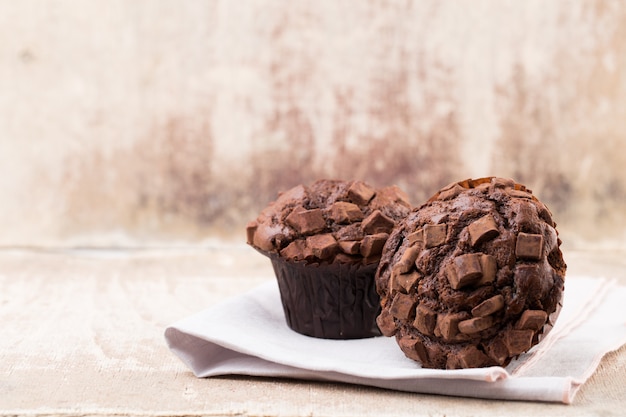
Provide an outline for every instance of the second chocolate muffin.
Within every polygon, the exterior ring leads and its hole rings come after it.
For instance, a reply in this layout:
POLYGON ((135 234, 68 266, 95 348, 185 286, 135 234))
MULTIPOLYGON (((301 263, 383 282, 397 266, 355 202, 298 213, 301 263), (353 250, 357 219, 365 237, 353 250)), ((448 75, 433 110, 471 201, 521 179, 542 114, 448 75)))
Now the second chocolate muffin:
POLYGON ((361 181, 319 180, 310 185, 300 185, 280 194, 276 200, 268 205, 247 227, 247 243, 270 258, 277 278, 286 319, 289 326, 297 332, 314 337, 341 339, 372 337, 380 334, 375 321, 380 309, 379 299, 375 288, 374 277, 384 244, 397 222, 409 213, 411 208, 406 194, 395 186, 377 189, 361 181))
POLYGON ((443 188, 425 204, 408 215, 398 226, 387 241, 376 277, 377 288, 381 298, 382 311, 377 320, 383 335, 395 337, 406 356, 419 362, 425 367, 448 369, 507 365, 513 358, 530 349, 550 330, 560 310, 566 266, 559 247, 561 243, 550 211, 524 186, 508 179, 491 177, 458 182, 443 188))

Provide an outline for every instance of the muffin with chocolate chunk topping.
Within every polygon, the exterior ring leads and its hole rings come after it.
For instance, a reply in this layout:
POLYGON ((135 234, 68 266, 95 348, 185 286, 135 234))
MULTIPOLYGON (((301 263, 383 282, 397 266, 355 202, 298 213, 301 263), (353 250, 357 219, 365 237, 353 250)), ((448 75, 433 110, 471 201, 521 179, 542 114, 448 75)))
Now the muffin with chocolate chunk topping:
POLYGON ((560 248, 561 243, 550 210, 524 186, 508 179, 490 177, 463 181, 444 187, 422 206, 413 210, 396 228, 386 243, 376 277, 377 288, 381 298, 382 311, 377 320, 382 333, 387 336, 395 336, 399 346, 406 356, 419 362, 425 367, 448 369, 507 365, 513 358, 527 351, 544 337, 554 324, 561 307, 566 267, 560 248))
POLYGON ((319 180, 310 185, 299 185, 278 195, 247 227, 247 243, 270 258, 278 281, 283 307, 288 325, 299 333, 320 338, 347 339, 370 337, 381 334, 375 321, 380 309, 379 298, 375 288, 374 277, 384 244, 396 223, 409 213, 411 208, 406 194, 395 186, 377 189, 361 181, 319 180))

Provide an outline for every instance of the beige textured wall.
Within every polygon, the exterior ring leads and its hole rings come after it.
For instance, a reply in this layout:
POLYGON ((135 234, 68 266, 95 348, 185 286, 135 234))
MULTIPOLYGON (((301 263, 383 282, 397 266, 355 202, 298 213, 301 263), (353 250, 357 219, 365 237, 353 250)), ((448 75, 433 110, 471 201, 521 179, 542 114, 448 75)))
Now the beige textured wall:
POLYGON ((221 235, 243 240, 243 224, 275 196, 275 191, 320 177, 361 178, 375 184, 397 183, 408 191, 416 204, 450 181, 485 175, 510 176, 528 185, 553 211, 567 244, 626 244, 626 2, 616 1, 327 1, 74 1, 0 0, 0 245, 103 245, 196 243, 221 235))

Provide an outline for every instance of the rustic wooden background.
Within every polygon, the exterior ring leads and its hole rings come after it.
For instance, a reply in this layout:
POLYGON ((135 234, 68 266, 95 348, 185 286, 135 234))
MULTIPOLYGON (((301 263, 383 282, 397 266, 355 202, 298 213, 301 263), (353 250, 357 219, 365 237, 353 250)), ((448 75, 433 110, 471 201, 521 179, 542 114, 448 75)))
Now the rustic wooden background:
POLYGON ((197 244, 224 237, 243 242, 243 227, 279 190, 320 177, 361 178, 377 185, 396 183, 407 190, 416 204, 450 181, 485 175, 509 176, 528 185, 552 210, 568 245, 626 245, 626 1, 360 1, 138 1, 0 0, 0 246, 56 246, 197 244))

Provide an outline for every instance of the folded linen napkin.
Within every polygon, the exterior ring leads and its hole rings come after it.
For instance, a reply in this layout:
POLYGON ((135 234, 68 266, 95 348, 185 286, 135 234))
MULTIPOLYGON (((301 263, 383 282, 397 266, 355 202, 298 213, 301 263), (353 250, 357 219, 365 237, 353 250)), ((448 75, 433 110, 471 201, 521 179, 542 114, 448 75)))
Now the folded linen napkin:
POLYGON ((301 335, 291 330, 286 324, 276 282, 268 282, 253 290, 177 322, 165 330, 165 339, 170 349, 199 377, 234 374, 337 381, 403 391, 484 398, 559 402, 571 403, 580 386, 592 375, 603 355, 626 343, 626 288, 606 279, 599 278, 567 277, 563 308, 554 328, 542 342, 504 368, 496 367, 456 370, 422 369, 419 364, 405 357, 393 338, 381 337, 353 340, 324 340, 301 335))

